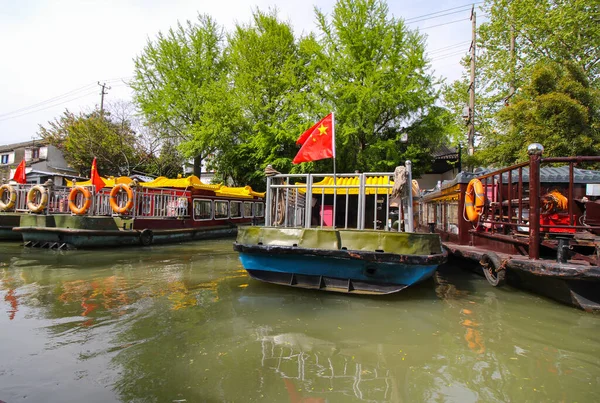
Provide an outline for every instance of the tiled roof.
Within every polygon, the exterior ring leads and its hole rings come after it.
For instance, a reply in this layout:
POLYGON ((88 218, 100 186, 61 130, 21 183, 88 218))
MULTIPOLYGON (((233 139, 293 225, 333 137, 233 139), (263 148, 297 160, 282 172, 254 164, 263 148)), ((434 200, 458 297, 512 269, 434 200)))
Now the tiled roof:
POLYGON ((19 148, 31 147, 33 144, 38 145, 45 145, 47 141, 39 139, 35 139, 37 140, 31 140, 24 142, 9 144, 4 145, 0 145, 0 152, 3 152, 12 151, 19 148))
POLYGON ((444 160, 451 159, 457 159, 458 157, 458 152, 456 148, 447 146, 448 145, 441 145, 432 152, 431 154, 434 159, 440 159, 444 160))

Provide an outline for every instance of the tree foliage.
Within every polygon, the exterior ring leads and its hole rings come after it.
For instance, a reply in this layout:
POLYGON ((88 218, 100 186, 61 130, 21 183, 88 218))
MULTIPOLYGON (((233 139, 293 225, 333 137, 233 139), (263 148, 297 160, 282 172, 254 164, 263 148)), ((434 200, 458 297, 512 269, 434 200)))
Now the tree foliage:
POLYGON ((134 93, 134 98, 148 122, 156 127, 163 136, 178 144, 184 155, 195 159, 195 173, 199 174, 201 160, 209 156, 225 143, 224 139, 230 134, 230 123, 226 118, 228 91, 226 79, 227 70, 223 56, 223 31, 209 15, 199 15, 196 23, 188 21, 165 33, 159 33, 156 41, 149 41, 140 56, 135 59, 135 76, 131 83, 134 93))
POLYGON ((485 160, 500 165, 505 165, 527 160, 526 148, 528 144, 538 142, 545 146, 544 154, 550 156, 600 155, 600 128, 597 123, 600 104, 597 91, 591 88, 580 67, 573 64, 544 63, 540 62, 532 72, 530 80, 510 104, 497 114, 500 130, 489 134, 484 140, 482 155, 485 160))
POLYGON ((141 55, 135 61, 136 75, 132 84, 136 100, 149 121, 175 134, 181 151, 188 157, 199 156, 206 159, 221 179, 238 185, 249 184, 258 188, 264 186, 263 170, 268 163, 282 172, 330 171, 332 163, 326 160, 292 166, 291 161, 299 148, 295 142, 302 132, 331 111, 335 112, 338 170, 390 170, 410 157, 417 173, 424 171, 430 163, 430 153, 443 138, 452 116, 446 110, 435 106, 437 95, 424 52, 424 36, 408 29, 402 20, 390 16, 385 2, 378 0, 338 0, 330 17, 316 10, 318 34, 297 37, 290 23, 279 20, 276 11, 254 11, 251 23, 237 25, 227 36, 209 16, 199 16, 196 22, 188 22, 148 43, 141 55), (409 138, 408 145, 400 141, 407 133, 409 138))
POLYGON ((322 11, 317 11, 317 19, 322 39, 322 51, 319 58, 321 92, 336 113, 336 131, 340 170, 389 170, 411 158, 417 171, 421 171, 429 165, 431 152, 444 136, 444 127, 450 120, 443 118, 446 112, 433 106, 438 94, 434 89, 434 79, 428 72, 429 66, 424 54, 425 38, 419 33, 409 30, 401 19, 390 17, 386 2, 375 0, 339 0, 334 7, 330 21, 322 11), (408 133, 409 143, 403 144, 401 140, 404 133, 408 133))
MULTIPOLYGON (((488 20, 478 28, 478 52, 475 88, 476 92, 475 130, 480 143, 475 158, 482 164, 507 164, 525 158, 527 143, 541 142, 546 148, 545 155, 572 155, 598 152, 588 145, 598 127, 598 103, 590 101, 596 96, 600 82, 600 26, 596 20, 600 10, 600 3, 580 0, 487 0, 483 8, 488 20), (584 120, 573 120, 578 115, 584 120), (514 40, 514 52, 510 49, 514 40), (578 94, 572 92, 576 87, 578 94)), ((466 76, 444 89, 445 98, 457 114, 461 102, 466 106, 468 97, 466 76)))
POLYGON ((112 175, 116 176, 127 175, 146 161, 147 154, 138 145, 138 139, 127 120, 112 119, 110 112, 101 113, 98 109, 90 113, 81 113, 77 115, 67 110, 60 117, 48 123, 47 127, 40 126, 38 134, 50 143, 63 151, 66 161, 83 176, 87 176, 89 172, 93 158, 97 157, 98 170, 104 176, 112 175))

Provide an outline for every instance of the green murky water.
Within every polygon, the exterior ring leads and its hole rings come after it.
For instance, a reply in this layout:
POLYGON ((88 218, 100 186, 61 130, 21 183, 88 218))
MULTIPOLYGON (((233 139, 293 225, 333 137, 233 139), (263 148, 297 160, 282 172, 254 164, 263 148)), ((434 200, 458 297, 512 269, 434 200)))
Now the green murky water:
POLYGON ((494 290, 482 277, 453 268, 443 268, 435 279, 390 297, 349 296, 263 284, 248 278, 232 249, 232 239, 138 249, 63 252, 25 249, 15 243, 0 243, 0 400, 8 402, 247 402, 342 402, 361 401, 394 402, 441 401, 456 402, 587 402, 600 401, 600 315, 589 314, 510 287, 494 290))

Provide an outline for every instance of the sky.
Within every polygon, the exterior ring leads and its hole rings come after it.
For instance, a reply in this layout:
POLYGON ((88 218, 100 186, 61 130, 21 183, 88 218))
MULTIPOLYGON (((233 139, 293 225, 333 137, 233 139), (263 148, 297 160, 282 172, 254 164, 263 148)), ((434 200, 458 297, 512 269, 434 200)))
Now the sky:
MULTIPOLYGON (((316 31, 314 7, 330 15, 335 4, 335 0, 168 0, 0 0, 0 47, 2 54, 0 65, 0 145, 27 141, 38 138, 39 125, 47 126, 48 122, 61 115, 67 107, 71 112, 90 111, 100 105, 101 89, 97 82, 106 83, 105 105, 112 102, 130 101, 132 93, 126 82, 133 76, 134 58, 142 53, 145 44, 180 21, 195 20, 198 13, 211 15, 228 32, 238 23, 249 23, 254 9, 267 10, 276 7, 280 18, 291 23, 297 35, 316 31)), ((460 78, 463 70, 458 61, 468 52, 471 38, 470 4, 465 0, 387 0, 391 15, 405 20, 409 29, 417 29, 427 36, 427 49, 434 75, 450 82, 460 78)))

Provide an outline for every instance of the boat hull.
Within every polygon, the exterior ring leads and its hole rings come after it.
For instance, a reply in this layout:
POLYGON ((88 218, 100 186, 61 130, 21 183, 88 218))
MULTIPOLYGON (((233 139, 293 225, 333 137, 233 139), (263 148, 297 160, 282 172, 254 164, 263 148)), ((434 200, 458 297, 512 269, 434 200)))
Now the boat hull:
POLYGON ((441 249, 438 238, 429 234, 386 233, 381 231, 356 231, 346 230, 257 228, 241 227, 234 248, 240 255, 240 260, 250 276, 260 281, 303 288, 362 294, 387 294, 399 291, 411 285, 425 280, 433 275, 439 265, 446 260, 446 254, 441 249), (412 253, 402 253, 403 249, 412 253))
POLYGON ((0 213, 0 240, 21 240, 21 235, 13 231, 13 227, 18 227, 20 222, 20 217, 24 214, 20 213, 0 213))
POLYGON ((457 244, 445 241, 444 246, 452 256, 458 259, 470 261, 473 265, 465 266, 479 273, 483 273, 479 263, 485 254, 496 253, 505 263, 508 284, 521 289, 527 290, 562 303, 576 307, 589 312, 600 312, 600 267, 587 265, 562 263, 545 259, 531 260, 523 256, 498 253, 484 248, 457 244))
POLYGON ((55 249, 79 249, 127 246, 144 246, 207 239, 212 239, 235 236, 237 229, 235 224, 191 226, 190 220, 156 220, 124 219, 117 217, 59 216, 26 216, 21 219, 21 226, 13 229, 23 240, 25 246, 55 249))

